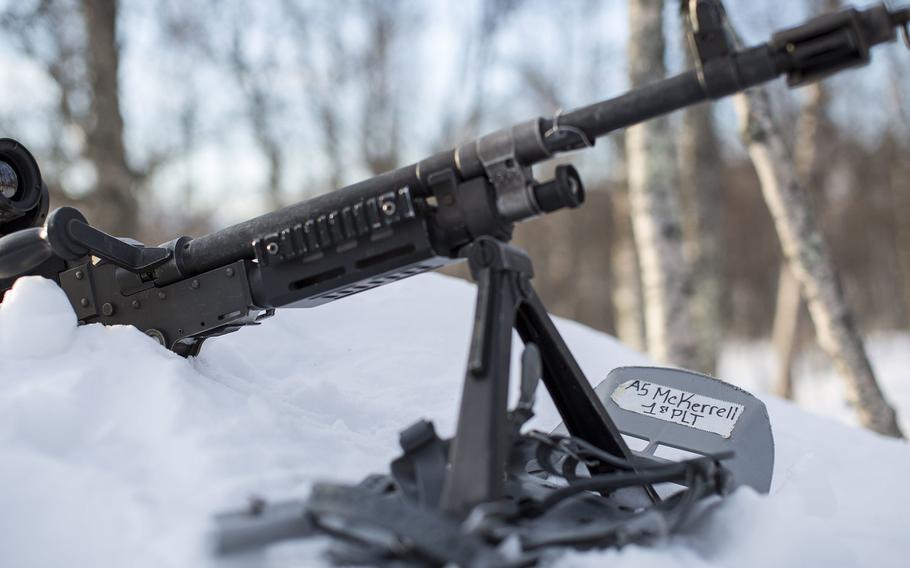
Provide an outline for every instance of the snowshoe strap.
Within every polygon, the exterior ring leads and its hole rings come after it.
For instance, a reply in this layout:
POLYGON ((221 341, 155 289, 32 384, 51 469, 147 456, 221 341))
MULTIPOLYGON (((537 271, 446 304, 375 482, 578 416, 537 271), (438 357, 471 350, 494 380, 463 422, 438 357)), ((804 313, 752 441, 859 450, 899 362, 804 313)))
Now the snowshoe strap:
POLYGON ((392 475, 404 494, 422 504, 435 508, 439 503, 446 470, 447 452, 448 444, 438 437, 432 422, 422 420, 415 423, 400 433, 399 441, 404 454, 391 463, 392 475))

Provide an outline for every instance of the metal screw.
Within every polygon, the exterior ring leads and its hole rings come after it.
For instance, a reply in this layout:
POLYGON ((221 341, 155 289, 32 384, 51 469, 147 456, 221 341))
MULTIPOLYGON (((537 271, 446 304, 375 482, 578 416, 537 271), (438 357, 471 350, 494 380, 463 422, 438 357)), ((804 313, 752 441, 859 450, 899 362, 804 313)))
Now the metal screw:
POLYGON ((162 291, 158 291, 157 295, 160 300, 162 300, 166 299, 167 295, 166 292, 162 291))
POLYGON ((229 267, 225 269, 225 274, 228 278, 232 278, 234 275, 234 269, 230 267, 229 267))
POLYGON ((74 274, 75 279, 80 280, 81 280, 84 278, 84 274, 80 269, 78 272, 77 270, 74 274))
POLYGON ((131 305, 133 308, 138 309, 141 307, 141 304, 139 300, 138 299, 134 299, 133 301, 132 299, 131 305))
POLYGON ((396 211, 396 206, 394 202, 390 201, 384 201, 381 206, 382 211, 385 215, 389 216, 393 215, 396 211))
POLYGON ((81 298, 80 301, 80 305, 83 307, 88 307, 90 304, 89 300, 86 298, 81 298))
POLYGON ((197 289, 200 287, 200 283, 198 280, 194 279, 191 283, 191 288, 193 289, 197 289))
POLYGON ((275 242, 269 242, 266 246, 266 250, 269 254, 274 255, 278 253, 279 248, 277 243, 275 242))
POLYGON ((102 305, 102 314, 109 317, 113 315, 114 311, 114 307, 112 303, 107 302, 102 305))

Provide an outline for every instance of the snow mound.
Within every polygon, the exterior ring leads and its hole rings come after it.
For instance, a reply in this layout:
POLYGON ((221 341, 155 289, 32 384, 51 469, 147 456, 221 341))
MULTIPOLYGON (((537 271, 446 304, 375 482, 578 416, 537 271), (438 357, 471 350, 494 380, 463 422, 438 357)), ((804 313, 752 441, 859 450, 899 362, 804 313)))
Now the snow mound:
MULTIPOLYGON (((284 310, 263 325, 208 342, 199 358, 184 361, 131 327, 78 326, 61 290, 40 278, 21 278, 0 307, 0 567, 155 567, 212 565, 207 538, 212 513, 241 506, 251 493, 273 498, 302 496, 316 479, 358 480, 369 472, 382 472, 397 451, 397 432, 420 417, 432 418, 443 436, 453 432, 473 310, 473 286, 438 275, 423 275, 312 310, 284 310)), ((910 446, 807 413, 766 396, 777 442, 775 483, 770 498, 743 490, 695 520, 684 533, 656 547, 566 554, 558 559, 561 566, 805 566, 900 566, 910 557, 910 544, 904 525, 910 499, 904 490, 910 469, 910 446)), ((596 383, 616 366, 648 363, 645 358, 604 335, 567 320, 557 323, 588 377, 596 383)), ((316 541, 275 546, 263 560, 269 566, 319 565, 324 542, 316 541)), ((559 420, 543 391, 534 426, 549 429, 559 420)))

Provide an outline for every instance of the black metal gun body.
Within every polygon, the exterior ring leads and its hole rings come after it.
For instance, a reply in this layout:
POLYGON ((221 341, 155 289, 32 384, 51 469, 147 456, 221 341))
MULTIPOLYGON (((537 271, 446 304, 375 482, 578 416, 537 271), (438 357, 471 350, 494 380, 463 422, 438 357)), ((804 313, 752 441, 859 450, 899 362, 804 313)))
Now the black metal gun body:
POLYGON ((896 30, 907 25, 910 9, 890 10, 880 5, 861 11, 848 9, 774 35, 770 42, 736 52, 726 35, 719 3, 693 0, 693 48, 698 52, 698 68, 604 101, 550 118, 538 118, 493 133, 413 164, 195 239, 183 237, 154 248, 132 243, 135 250, 124 250, 122 242, 90 227, 76 211, 64 208, 51 215, 44 233, 13 242, 11 230, 1 243, 0 294, 10 287, 16 276, 39 273, 60 282, 82 323, 131 324, 180 354, 195 354, 204 339, 253 324, 279 307, 312 307, 456 261, 463 247, 485 236, 508 241, 514 223, 565 207, 576 207, 583 199, 582 183, 572 166, 559 166, 554 180, 539 184, 532 175, 532 166, 564 152, 591 146, 600 136, 682 108, 735 93, 785 74, 792 86, 812 81, 843 68, 867 63, 872 45, 896 39, 896 30))

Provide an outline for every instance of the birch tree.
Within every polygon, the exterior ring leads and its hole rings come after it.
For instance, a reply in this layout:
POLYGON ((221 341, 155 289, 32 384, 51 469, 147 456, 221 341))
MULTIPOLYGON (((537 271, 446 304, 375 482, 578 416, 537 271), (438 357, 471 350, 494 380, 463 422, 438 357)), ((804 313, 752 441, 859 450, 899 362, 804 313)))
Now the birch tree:
MULTIPOLYGON (((774 392, 783 398, 792 399, 794 395, 793 368, 801 332, 805 325, 799 283, 784 260, 780 268, 772 336, 772 344, 776 355, 777 363, 774 380, 774 392)), ((805 99, 797 122, 794 158, 797 178, 815 197, 816 208, 822 207, 824 200, 824 176, 821 172, 819 154, 825 128, 829 123, 827 113, 829 94, 826 82, 817 82, 805 87, 805 99)), ((815 13, 833 12, 841 7, 841 0, 817 0, 813 3, 815 13)))
POLYGON ((772 216, 788 266, 798 282, 814 325, 819 342, 845 380, 849 402, 854 406, 861 424, 881 434, 896 437, 902 436, 894 410, 886 401, 879 386, 845 298, 827 246, 810 206, 808 197, 799 181, 792 153, 785 144, 779 127, 772 117, 769 95, 765 88, 755 88, 734 97, 742 138, 758 176, 764 197, 772 216))
MULTIPOLYGON (((703 103, 689 108, 684 112, 682 125, 679 135, 679 187, 683 202, 682 215, 686 252, 692 276, 692 332, 695 337, 693 369, 715 375, 722 333, 722 278, 720 265, 722 216, 721 197, 721 153, 715 126, 712 103, 703 103)), ((688 18, 681 18, 686 68, 695 68, 695 58, 688 44, 687 37, 691 25, 688 18)))
POLYGON ((626 152, 623 143, 616 143, 616 164, 614 174, 618 181, 616 190, 612 193, 614 234, 611 244, 611 271, 613 275, 612 302, 614 309, 614 316, 616 335, 622 342, 639 351, 647 351, 647 339, 645 335, 645 328, 640 265, 631 227, 630 218, 628 172, 626 152))
MULTIPOLYGON (((675 156, 670 121, 666 118, 660 118, 628 129, 626 133, 630 206, 633 229, 641 271, 647 344, 649 354, 659 361, 688 368, 697 366, 689 309, 692 297, 692 288, 684 256, 675 156)), ((662 0, 631 0, 629 6, 629 25, 628 64, 631 87, 635 87, 661 79, 665 75, 662 0)))

